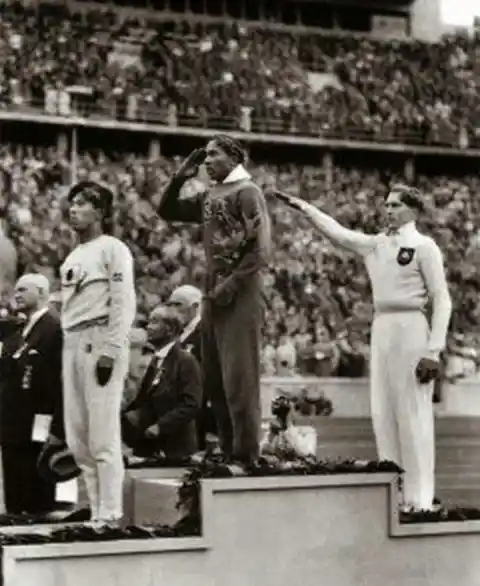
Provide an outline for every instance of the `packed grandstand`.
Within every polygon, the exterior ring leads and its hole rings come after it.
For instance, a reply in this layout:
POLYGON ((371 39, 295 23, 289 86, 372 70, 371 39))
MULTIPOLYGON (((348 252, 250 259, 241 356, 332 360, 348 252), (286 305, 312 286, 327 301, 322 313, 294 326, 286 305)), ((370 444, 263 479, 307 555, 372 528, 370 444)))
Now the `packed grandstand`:
MULTIPOLYGON (((194 138, 185 138, 181 130, 232 130, 273 136, 261 146, 252 145, 250 169, 261 186, 275 184, 317 203, 347 226, 372 232, 381 228, 381 203, 392 180, 414 181, 428 196, 431 211, 422 227, 436 238, 445 255, 454 308, 449 351, 460 359, 456 374, 474 371, 480 346, 480 232, 479 177, 474 149, 480 144, 476 128, 480 113, 476 57, 480 41, 474 36, 450 36, 435 44, 408 40, 386 41, 342 33, 315 31, 217 19, 211 22, 181 15, 119 18, 114 10, 72 11, 65 6, 3 2, 0 23, 0 165, 1 201, 9 232, 17 246, 21 269, 45 272, 55 281, 58 268, 72 244, 72 235, 63 215, 65 192, 73 180, 88 176, 108 183, 116 190, 116 232, 132 247, 136 260, 140 320, 180 282, 201 283, 203 264, 199 227, 167 226, 153 213, 159 192, 188 150, 197 145, 194 138), (89 125, 73 137, 69 124, 80 115, 89 125), (110 119, 118 120, 124 131, 94 129, 110 119), (47 126, 44 116, 63 116, 66 125, 47 126), (129 122, 146 123, 142 133, 128 133, 129 122), (169 126, 168 141, 157 135, 156 125, 169 126), (301 143, 305 140, 323 139, 316 150, 301 143), (279 135, 292 137, 295 143, 278 145, 279 135), (334 152, 328 145, 331 139, 337 140, 334 152), (29 124, 17 122, 28 114, 29 124)), ((370 292, 365 270, 357 259, 330 246, 284 208, 270 203, 274 227, 275 250, 267 275, 267 317, 265 321, 264 373, 299 373, 323 376, 362 376, 367 374, 369 325, 371 318, 370 292)))

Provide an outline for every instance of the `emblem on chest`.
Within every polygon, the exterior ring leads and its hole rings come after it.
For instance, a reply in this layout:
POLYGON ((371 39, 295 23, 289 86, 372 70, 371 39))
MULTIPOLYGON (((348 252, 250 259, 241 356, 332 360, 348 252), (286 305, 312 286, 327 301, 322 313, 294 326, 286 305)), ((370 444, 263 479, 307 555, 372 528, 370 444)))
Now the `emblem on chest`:
POLYGON ((397 257, 397 263, 401 266, 405 266, 409 264, 410 264, 414 257, 415 253, 415 248, 401 247, 398 252, 397 257))
POLYGON ((63 272, 63 283, 68 286, 77 285, 82 282, 86 274, 84 268, 79 264, 74 264, 64 268, 66 269, 63 272))

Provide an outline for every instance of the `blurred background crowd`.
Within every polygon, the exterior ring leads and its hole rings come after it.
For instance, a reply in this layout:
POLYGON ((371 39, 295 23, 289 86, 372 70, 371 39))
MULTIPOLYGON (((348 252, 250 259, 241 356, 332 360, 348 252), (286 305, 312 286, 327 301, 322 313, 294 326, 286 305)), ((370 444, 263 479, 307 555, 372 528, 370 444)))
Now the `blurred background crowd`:
POLYGON ((228 21, 203 22, 190 16, 183 19, 152 14, 148 17, 127 16, 113 8, 82 11, 62 4, 35 4, 30 7, 15 0, 2 3, 0 26, 0 108, 37 109, 53 114, 69 115, 78 111, 87 116, 113 117, 131 121, 147 121, 179 126, 232 129, 282 134, 466 147, 479 145, 475 122, 480 118, 480 99, 476 80, 477 36, 449 35, 436 44, 409 40, 380 40, 341 33, 279 29, 271 24, 228 21))
MULTIPOLYGON (((320 376, 363 376, 367 374, 369 325, 372 315, 368 278, 360 260, 314 235, 310 227, 286 208, 269 201, 274 229, 274 254, 266 276, 268 305, 265 323, 264 374, 292 374, 296 372, 320 376)), ((180 161, 180 157, 159 156, 153 160, 133 154, 109 155, 97 150, 80 154, 75 161, 76 177, 104 181, 116 190, 116 234, 128 243, 135 254, 139 303, 139 324, 145 319, 149 311, 178 285, 187 282, 201 286, 204 266, 200 227, 167 224, 155 215, 155 206, 162 188, 180 161)), ((58 268, 74 243, 65 216, 65 196, 71 181, 72 164, 52 149, 4 145, 0 160, 2 187, 8 232, 17 248, 21 270, 42 272, 58 285, 58 268)), ((460 370, 475 368, 480 338, 479 261, 480 178, 476 175, 458 177, 439 175, 418 175, 417 182, 435 207, 435 213, 426 217, 423 228, 433 235, 444 251, 450 285, 455 307, 451 343, 456 355, 464 356, 460 370)), ((252 164, 251 171, 260 185, 267 188, 274 180, 282 188, 310 199, 350 228, 374 232, 382 226, 382 203, 391 180, 372 168, 334 166, 331 175, 325 174, 323 166, 252 164)))
MULTIPOLYGON (((0 112, 69 116, 157 123, 171 126, 306 136, 448 147, 462 150, 479 145, 476 126, 480 116, 477 58, 479 37, 451 35, 436 44, 407 40, 383 41, 341 33, 276 30, 270 23, 203 22, 191 18, 123 17, 110 9, 74 11, 63 5, 0 2, 0 112)), ((129 150, 126 138, 123 147, 80 148, 73 158, 67 150, 41 145, 41 138, 16 140, 0 130, 0 201, 5 231, 17 247, 20 271, 42 271, 58 286, 58 269, 74 240, 64 216, 66 192, 74 179, 88 178, 108 183, 116 191, 116 235, 127 241, 136 258, 140 326, 153 307, 183 282, 201 285, 204 265, 200 227, 166 225, 154 213, 160 191, 183 158, 174 153, 145 156, 129 150)), ((357 377, 368 375, 369 333, 372 311, 367 275, 360 261, 314 236, 310 228, 285 208, 269 202, 274 228, 274 255, 266 275, 267 306, 263 374, 357 377)), ((476 373, 480 359, 480 177, 472 165, 465 173, 438 158, 428 172, 417 171, 413 182, 424 191, 432 208, 421 227, 435 238, 444 252, 454 308, 445 372, 450 381, 476 373)), ((315 202, 348 227, 373 232, 381 228, 381 205, 392 180, 412 181, 411 173, 385 163, 377 166, 376 152, 345 162, 340 155, 329 167, 322 159, 304 161, 291 150, 278 159, 274 148, 248 167, 262 188, 273 184, 315 202)))

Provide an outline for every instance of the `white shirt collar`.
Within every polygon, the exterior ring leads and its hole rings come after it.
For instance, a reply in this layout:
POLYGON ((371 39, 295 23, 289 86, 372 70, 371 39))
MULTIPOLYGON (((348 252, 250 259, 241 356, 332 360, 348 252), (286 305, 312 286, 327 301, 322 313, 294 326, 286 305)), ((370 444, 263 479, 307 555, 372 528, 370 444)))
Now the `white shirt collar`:
POLYGON ((175 340, 167 344, 166 344, 166 345, 156 352, 155 351, 155 356, 161 360, 163 361, 168 355, 171 349, 172 349, 176 342, 176 340, 175 340))
POLYGON ((416 230, 416 226, 414 221, 411 221, 401 226, 398 230, 398 234, 401 235, 407 235, 412 234, 417 231, 416 230))
POLYGON ((224 184, 228 183, 232 183, 238 181, 246 179, 251 179, 251 175, 248 172, 243 165, 240 164, 236 166, 222 182, 224 184))
POLYGON ((35 325, 48 311, 48 307, 44 307, 32 313, 23 330, 22 334, 25 339, 31 331, 35 325))
POLYGON ((184 342, 192 333, 198 325, 201 319, 201 316, 200 311, 187 325, 182 333, 180 337, 180 342, 184 342))
MULTIPOLYGON (((188 338, 195 329, 199 323, 201 318, 201 314, 199 312, 187 325, 178 339, 179 342, 182 343, 188 338)), ((173 347, 177 342, 177 340, 174 340, 163 347, 159 350, 155 352, 155 356, 162 361, 165 360, 168 355, 173 347)))

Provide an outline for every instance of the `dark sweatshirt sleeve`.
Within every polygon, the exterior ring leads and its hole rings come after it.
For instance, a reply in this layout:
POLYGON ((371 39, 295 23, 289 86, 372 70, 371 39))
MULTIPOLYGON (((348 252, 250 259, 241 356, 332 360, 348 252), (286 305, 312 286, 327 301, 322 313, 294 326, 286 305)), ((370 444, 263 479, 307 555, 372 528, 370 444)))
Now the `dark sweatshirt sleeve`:
POLYGON ((183 199, 179 198, 181 188, 183 187, 185 181, 174 176, 169 182, 162 195, 161 200, 157 208, 157 212, 160 217, 167 221, 172 221, 190 223, 202 223, 203 217, 203 194, 198 194, 191 198, 183 199))
POLYGON ((271 248, 271 223, 265 199, 261 191, 256 185, 252 184, 239 192, 237 201, 244 229, 244 236, 239 246, 237 263, 232 268, 232 278, 237 281, 264 268, 270 260, 271 248))

